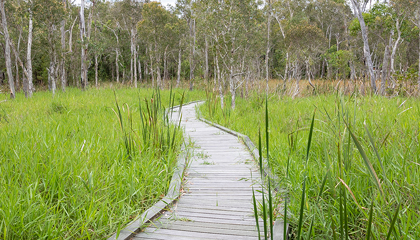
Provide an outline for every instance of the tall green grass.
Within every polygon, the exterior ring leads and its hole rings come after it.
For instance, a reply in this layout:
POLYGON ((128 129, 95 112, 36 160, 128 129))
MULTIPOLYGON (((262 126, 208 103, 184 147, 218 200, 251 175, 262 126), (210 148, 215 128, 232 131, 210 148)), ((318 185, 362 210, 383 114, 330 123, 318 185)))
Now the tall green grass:
MULTIPOLYGON (((268 106, 270 129, 269 154, 270 164, 274 172, 281 180, 281 184, 288 192, 287 212, 280 216, 289 222, 292 230, 291 236, 298 239, 420 239, 420 188, 420 148, 419 144, 420 132, 420 103, 419 99, 387 98, 380 97, 341 96, 337 94, 294 99, 269 96, 268 106), (311 143, 309 148, 308 137, 313 129, 311 143), (316 108, 317 114, 313 121, 313 113, 316 108)), ((215 108, 210 114, 206 105, 200 109, 204 116, 218 123, 248 135, 254 142, 258 142, 258 127, 265 124, 264 96, 254 95, 248 99, 237 99, 236 109, 226 116, 221 109, 215 108)))
POLYGON ((22 94, 18 94, 16 100, 2 102, 7 96, 0 96, 0 239, 105 239, 144 211, 166 194, 182 139, 182 135, 178 128, 170 124, 164 112, 165 107, 185 101, 200 99, 202 92, 189 92, 182 96, 183 90, 163 91, 158 94, 149 89, 119 89, 115 91, 118 107, 112 89, 94 89, 83 91, 68 88, 66 93, 58 93, 53 97, 49 92, 39 92, 30 99, 25 99, 22 94))

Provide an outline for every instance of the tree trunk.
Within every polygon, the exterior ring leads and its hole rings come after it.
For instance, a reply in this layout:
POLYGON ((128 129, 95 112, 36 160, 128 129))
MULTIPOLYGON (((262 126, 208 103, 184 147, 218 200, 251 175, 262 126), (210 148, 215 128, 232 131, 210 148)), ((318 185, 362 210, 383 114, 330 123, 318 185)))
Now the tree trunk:
POLYGON ((311 80, 311 75, 310 64, 309 60, 306 60, 306 72, 308 80, 309 83, 311 87, 315 90, 315 86, 313 84, 311 80))
POLYGON ((195 65, 194 61, 195 51, 196 33, 195 32, 195 21, 193 18, 191 21, 190 32, 192 39, 193 42, 192 43, 190 55, 190 83, 189 90, 192 91, 193 89, 194 71, 195 65))
POLYGON ((269 83, 269 62, 270 44, 270 34, 271 16, 271 0, 269 0, 267 22, 267 45, 265 61, 266 69, 266 94, 268 94, 269 88, 268 81, 269 83))
MULTIPOLYGON (((19 76, 19 72, 18 57, 16 57, 15 60, 16 75, 15 82, 15 91, 19 91, 19 84, 20 80, 19 76)), ((20 51, 20 44, 22 36, 22 31, 23 30, 19 29, 19 34, 17 46, 17 51, 18 55, 20 51)))
POLYGON ((33 16, 31 9, 29 9, 29 17, 28 36, 27 55, 26 59, 27 63, 26 62, 27 74, 28 72, 27 78, 26 89, 24 89, 26 98, 27 97, 32 97, 33 91, 35 90, 33 86, 32 66, 31 53, 32 48, 33 22, 32 18, 33 16))
POLYGON ((10 51, 10 38, 7 26, 6 14, 5 13, 4 0, 0 0, 0 9, 2 17, 2 25, 4 34, 5 44, 5 56, 8 79, 10 91, 10 98, 13 99, 15 98, 15 93, 14 80, 12 70, 12 63, 10 51))
POLYGON ((231 96, 231 109, 234 110, 235 108, 236 89, 236 87, 234 83, 233 71, 233 67, 231 66, 230 70, 229 79, 229 84, 231 96))
POLYGON ((119 82, 119 61, 118 63, 119 59, 119 53, 118 48, 115 49, 116 55, 116 64, 115 62, 116 70, 116 80, 118 84, 119 82))
POLYGON ((135 45, 134 60, 134 87, 137 88, 137 83, 138 85, 137 78, 137 48, 135 45))
POLYGON ((209 58, 208 53, 209 49, 208 40, 206 36, 205 39, 205 70, 204 77, 207 81, 209 77, 209 58))
POLYGON ((386 85, 387 79, 388 81, 388 71, 389 53, 389 46, 386 46, 385 49, 384 58, 382 68, 381 86, 380 93, 381 95, 385 95, 386 85))
POLYGON ((286 59, 285 74, 285 79, 289 79, 290 74, 289 73, 289 64, 290 66, 289 58, 289 54, 290 53, 286 52, 286 59))
POLYGON ((152 88, 155 87, 154 73, 153 66, 153 61, 152 52, 150 55, 150 72, 152 80, 152 88))
POLYGON ((295 61, 295 67, 294 65, 295 71, 295 75, 294 73, 296 80, 296 86, 295 91, 292 97, 295 98, 297 96, 298 96, 300 90, 299 88, 300 76, 300 72, 298 71, 300 71, 299 67, 300 69, 299 62, 297 61, 295 61))
MULTIPOLYGON (((66 21, 64 18, 61 23, 61 51, 62 49, 61 56, 61 64, 60 62, 61 70, 61 87, 63 92, 65 91, 66 83, 66 79, 65 60, 65 27, 66 21)), ((63 0, 64 8, 66 8, 66 0, 63 0)))
POLYGON ((95 86, 98 87, 98 54, 95 53, 95 86))
POLYGON ((75 24, 77 20, 77 17, 76 17, 70 29, 69 34, 69 45, 68 43, 69 47, 69 52, 72 52, 72 32, 75 24))
MULTIPOLYGON (((419 90, 420 88, 420 31, 419 32, 419 69, 418 80, 419 90)), ((418 21, 417 26, 420 29, 420 8, 418 8, 417 21, 418 21)))
POLYGON ((140 82, 143 82, 142 72, 141 61, 142 60, 138 59, 138 75, 140 82))
POLYGON ((178 55, 178 65, 177 76, 177 80, 176 87, 179 87, 181 79, 181 73, 182 59, 182 55, 181 42, 180 40, 178 55))
POLYGON ((221 102, 221 107, 223 110, 224 103, 224 99, 222 83, 221 74, 219 64, 217 52, 215 56, 216 61, 217 73, 217 77, 219 88, 219 94, 221 102))
MULTIPOLYGON (((360 24, 364 46, 364 54, 371 80, 371 86, 372 90, 376 93, 377 89, 376 84, 376 78, 371 57, 370 49, 368 40, 368 36, 367 29, 365 23, 359 3, 355 0, 351 0, 352 3, 356 14, 360 24)), ((420 77, 419 79, 419 85, 420 83, 420 77)))
POLYGON ((164 82, 161 77, 160 62, 159 60, 156 64, 157 81, 157 86, 161 88, 159 89, 163 89, 164 82))
MULTIPOLYGON (((19 67, 17 58, 15 58, 15 64, 16 72, 15 70, 16 75, 15 82, 15 91, 19 92, 19 84, 20 80, 19 75, 19 67)), ((19 47, 17 48, 19 49, 19 47)), ((19 52, 19 50, 17 51, 19 52)))
POLYGON ((396 42, 394 43, 391 55, 391 64, 390 62, 391 73, 394 73, 395 71, 394 65, 396 52, 398 48, 398 46, 401 40, 401 32, 400 27, 399 20, 398 18, 396 24, 397 34, 398 34, 396 42))
POLYGON ((126 70, 127 69, 123 68, 123 72, 122 81, 123 85, 126 79, 126 77, 125 74, 126 70))
POLYGON ((50 58, 50 65, 48 69, 47 68, 48 72, 49 76, 48 75, 49 85, 49 90, 53 93, 51 94, 55 95, 56 85, 56 75, 55 68, 56 56, 55 52, 52 52, 50 58))
POLYGON ((136 39, 137 33, 135 28, 131 28, 131 36, 130 40, 131 46, 131 62, 130 66, 131 78, 130 82, 133 83, 134 80, 135 84, 134 82, 135 87, 137 84, 136 63, 136 39))
POLYGON ((349 62, 351 71, 351 75, 350 77, 353 82, 356 78, 356 73, 354 65, 354 63, 352 60, 349 62))
POLYGON ((86 61, 87 55, 87 47, 85 43, 86 33, 84 14, 85 0, 81 0, 80 15, 80 24, 81 44, 81 80, 82 88, 86 90, 87 84, 87 70, 86 61))
POLYGON ((164 56, 164 75, 163 80, 165 80, 163 81, 168 80, 169 76, 168 78, 169 72, 168 74, 167 58, 167 52, 169 45, 167 45, 165 49, 164 56))

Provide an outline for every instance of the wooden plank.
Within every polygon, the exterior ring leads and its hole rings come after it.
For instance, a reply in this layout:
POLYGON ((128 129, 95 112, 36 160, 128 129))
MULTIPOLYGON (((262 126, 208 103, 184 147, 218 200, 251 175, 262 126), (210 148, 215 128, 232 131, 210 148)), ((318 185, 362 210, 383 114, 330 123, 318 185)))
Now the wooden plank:
POLYGON ((217 210, 213 208, 212 209, 202 208, 191 208, 187 206, 183 207, 182 206, 178 206, 174 212, 175 214, 179 212, 191 212, 195 213, 214 214, 224 215, 235 216, 249 216, 254 214, 252 209, 249 209, 249 211, 237 211, 237 212, 229 210, 219 209, 217 210))
MULTIPOLYGON (((242 220, 242 221, 226 219, 221 219, 207 218, 201 217, 189 216, 188 219, 194 222, 207 222, 216 223, 229 224, 233 224, 246 225, 252 227, 256 226, 255 221, 255 219, 251 220, 242 220)), ((167 217, 169 216, 162 216, 159 220, 155 221, 162 221, 166 219, 167 219, 171 220, 172 218, 167 217)), ((263 222, 259 220, 260 226, 262 226, 263 222)))
MULTIPOLYGON (((171 236, 188 236, 192 237, 196 239, 226 239, 245 240, 255 240, 255 237, 243 236, 237 236, 221 234, 213 233, 205 233, 186 231, 175 230, 159 229, 148 229, 150 228, 146 229, 144 233, 148 233, 165 234, 171 236)), ((171 238, 156 238, 159 239, 173 239, 171 238)), ((142 239, 141 237, 137 239, 142 239)))
MULTIPOLYGON (((166 212, 148 228, 143 232, 137 235, 135 239, 177 239, 181 240, 202 239, 255 239, 258 235, 254 216, 252 198, 252 186, 260 190, 260 175, 252 155, 238 137, 199 121, 196 117, 193 104, 182 107, 182 118, 181 125, 185 128, 185 133, 189 135, 197 147, 193 149, 193 155, 188 172, 185 176, 186 180, 183 186, 184 192, 178 201, 173 206, 171 210, 166 212)), ((261 194, 256 192, 257 201, 261 199, 261 194)))
POLYGON ((235 229, 235 225, 224 224, 224 229, 219 225, 215 223, 204 224, 200 224, 195 222, 181 222, 169 222, 165 224, 157 223, 154 227, 161 229, 176 230, 192 232, 206 233, 217 234, 229 235, 240 236, 244 236, 257 237, 258 235, 255 227, 246 229, 248 230, 240 229, 235 229))
POLYGON ((166 220, 160 221, 155 225, 153 225, 153 227, 158 228, 162 227, 167 229, 169 225, 172 225, 172 227, 176 227, 176 229, 180 230, 182 226, 183 227, 189 227, 189 226, 193 227, 197 227, 213 229, 225 229, 234 230, 247 231, 251 231, 255 233, 258 233, 255 225, 244 225, 231 223, 231 224, 220 223, 204 222, 197 221, 197 222, 193 221, 189 222, 181 221, 173 221, 168 219, 164 219, 166 220))

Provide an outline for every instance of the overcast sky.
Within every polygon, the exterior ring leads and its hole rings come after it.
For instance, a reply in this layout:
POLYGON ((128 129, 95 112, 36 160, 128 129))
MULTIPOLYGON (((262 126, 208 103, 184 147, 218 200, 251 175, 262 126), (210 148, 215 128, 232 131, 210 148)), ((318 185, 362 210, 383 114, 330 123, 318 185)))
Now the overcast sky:
MULTIPOLYGON (((169 4, 173 6, 175 6, 175 4, 177 0, 153 0, 156 1, 161 2, 163 6, 167 6, 169 4)), ((82 0, 75 0, 75 4, 79 5, 81 1, 82 0)), ((86 0, 84 1, 87 2, 86 0)))

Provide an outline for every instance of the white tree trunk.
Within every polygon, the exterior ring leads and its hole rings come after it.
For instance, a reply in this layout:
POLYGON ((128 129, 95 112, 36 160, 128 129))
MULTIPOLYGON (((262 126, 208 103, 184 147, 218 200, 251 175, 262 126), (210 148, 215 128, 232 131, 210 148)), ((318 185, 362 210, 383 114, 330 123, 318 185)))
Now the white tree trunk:
POLYGON ((95 54, 95 86, 98 87, 98 54, 95 54))
POLYGON ((216 60, 217 74, 218 83, 219 87, 219 94, 221 102, 221 107, 223 110, 224 103, 223 86, 222 87, 223 83, 222 85, 221 73, 220 70, 218 57, 217 52, 215 56, 216 60))
POLYGON ((152 80, 152 87, 155 87, 154 73, 153 66, 153 61, 152 52, 150 55, 150 72, 152 80))
POLYGON ((388 79, 388 71, 389 53, 389 46, 386 46, 385 49, 384 57, 383 62, 382 69, 381 84, 380 93, 381 95, 385 95, 386 85, 386 83, 388 79))
POLYGON ((137 88, 137 83, 138 85, 137 78, 137 49, 135 45, 134 60, 134 87, 137 88))
POLYGON ((56 87, 55 72, 55 53, 52 53, 52 55, 50 61, 50 65, 48 69, 47 68, 48 72, 49 90, 51 91, 54 96, 55 94, 56 87))
POLYGON ((165 49, 164 56, 164 73, 163 82, 169 78, 168 70, 167 61, 167 52, 169 45, 167 45, 165 49))
POLYGON ((204 77, 207 81, 209 77, 209 58, 208 53, 209 49, 208 40, 206 36, 205 39, 205 70, 204 77))
POLYGON ((26 61, 27 74, 28 72, 25 94, 26 92, 26 97, 32 97, 34 89, 32 75, 32 61, 31 56, 33 33, 33 21, 32 19, 33 15, 31 9, 29 9, 29 14, 30 12, 29 18, 28 35, 27 54, 26 61))
POLYGON ((140 82, 143 82, 142 73, 141 61, 142 60, 138 59, 138 77, 140 82))
POLYGON ((181 79, 181 74, 182 54, 181 43, 179 48, 178 55, 178 65, 177 76, 177 80, 176 87, 179 87, 181 79))
POLYGON ((233 67, 230 68, 229 81, 229 85, 231 96, 231 109, 234 110, 235 108, 236 89, 236 87, 234 82, 233 71, 233 67))
POLYGON ((116 79, 119 84, 119 53, 118 48, 115 49, 116 55, 116 64, 115 62, 116 66, 116 79))
POLYGON ((131 47, 131 54, 130 69, 131 77, 130 82, 133 83, 133 81, 137 81, 134 78, 136 66, 136 61, 135 63, 136 55, 136 49, 135 42, 136 34, 134 28, 132 28, 131 31, 130 43, 131 47))
POLYGON ((69 32, 69 44, 68 42, 69 48, 69 52, 72 52, 72 32, 75 24, 77 20, 77 16, 75 19, 76 20, 74 20, 69 32))
POLYGON ((195 64, 194 60, 195 54, 196 33, 195 24, 195 19, 192 19, 191 22, 190 31, 192 38, 193 42, 192 42, 190 58, 190 84, 189 89, 190 91, 193 90, 193 84, 194 76, 195 64))
POLYGON ((156 65, 157 81, 157 87, 160 87, 160 89, 163 89, 164 83, 164 82, 161 77, 160 62, 161 61, 157 61, 156 65))
MULTIPOLYGON (((65 91, 66 83, 66 79, 65 60, 65 27, 66 21, 64 18, 61 23, 61 51, 62 49, 61 56, 61 64, 60 62, 61 70, 61 87, 63 92, 65 91)), ((66 8, 66 0, 63 0, 64 7, 66 8)))
POLYGON ((399 19, 397 19, 396 24, 397 34, 398 34, 396 42, 394 43, 391 55, 391 61, 390 65, 391 73, 394 73, 395 71, 394 64, 395 66, 395 58, 396 52, 400 43, 401 39, 401 31, 400 26, 399 19))
MULTIPOLYGON (((419 32, 419 69, 418 80, 419 90, 420 88, 420 30, 419 32)), ((417 27, 420 28, 420 8, 418 8, 417 19, 417 27)))
POLYGON ((87 84, 87 69, 86 62, 87 48, 85 43, 86 37, 86 29, 84 15, 85 0, 81 0, 80 15, 80 24, 81 44, 81 80, 82 88, 86 90, 87 84))
POLYGON ((5 42, 5 56, 8 79, 10 91, 10 98, 14 99, 15 98, 15 94, 14 81, 12 70, 12 63, 10 51, 10 38, 7 26, 6 14, 5 13, 4 0, 0 0, 0 9, 2 17, 2 24, 5 42))
MULTIPOLYGON (((19 75, 19 70, 18 59, 16 56, 15 61, 16 72, 15 85, 15 91, 19 91, 19 84, 20 80, 19 75)), ((20 29, 19 39, 18 37, 17 51, 19 54, 20 50, 21 34, 22 31, 20 29)))
POLYGON ((311 74, 310 63, 309 59, 307 60, 306 61, 306 72, 308 80, 308 81, 311 87, 315 90, 315 86, 313 84, 311 80, 311 74))
POLYGON ((268 94, 269 88, 268 81, 269 83, 269 62, 270 44, 270 34, 271 16, 271 1, 269 0, 269 6, 267 22, 267 45, 265 62, 266 68, 266 94, 268 94))
POLYGON ((352 3, 354 8, 354 11, 359 21, 361 29, 363 42, 364 42, 364 54, 371 80, 371 86, 372 90, 376 93, 377 91, 376 82, 376 78, 371 57, 370 49, 368 39, 368 35, 367 30, 360 6, 358 1, 356 0, 351 0, 352 3))

